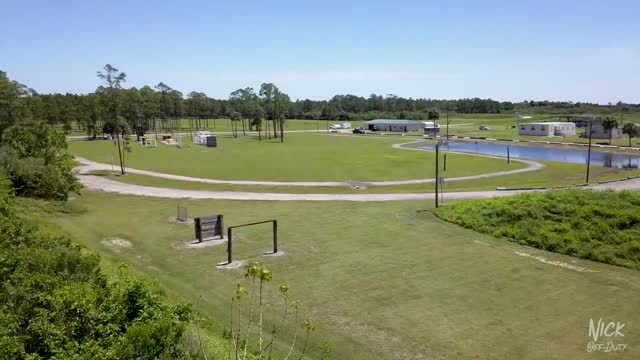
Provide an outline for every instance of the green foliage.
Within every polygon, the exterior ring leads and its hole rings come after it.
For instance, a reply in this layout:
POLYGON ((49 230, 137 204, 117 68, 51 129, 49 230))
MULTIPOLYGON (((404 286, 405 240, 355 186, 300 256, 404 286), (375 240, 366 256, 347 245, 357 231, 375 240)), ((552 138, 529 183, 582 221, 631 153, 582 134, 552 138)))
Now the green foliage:
MULTIPOLYGON (((265 304, 264 300, 267 296, 265 286, 273 280, 273 271, 259 262, 250 262, 245 268, 244 278, 248 283, 244 286, 237 284, 232 299, 230 318, 231 318, 230 329, 224 329, 223 336, 229 343, 227 359, 233 358, 237 360, 272 359, 281 357, 275 355, 274 348, 278 340, 284 342, 278 338, 284 325, 291 324, 295 329, 285 354, 281 355, 285 360, 292 359, 302 359, 306 353, 310 335, 316 328, 316 324, 309 319, 301 320, 300 315, 301 305, 298 301, 289 302, 289 285, 280 285, 278 289, 283 305, 282 315, 277 315, 280 319, 279 324, 272 329, 270 339, 266 340, 264 335, 265 331, 263 320, 267 312, 272 312, 269 305, 265 304), (298 329, 305 331, 304 343, 299 353, 292 357, 298 338, 298 329), (244 325, 242 314, 248 312, 248 316, 244 325), (248 305, 242 302, 248 297, 248 305), (257 320, 255 305, 257 299, 257 320), (258 340, 252 338, 257 334, 258 340), (259 287, 256 291, 256 281, 259 287), (249 309, 245 309, 247 305, 249 309)), ((331 352, 329 344, 325 342, 319 347, 323 359, 328 359, 331 352)))
POLYGON ((618 127, 619 124, 617 119, 609 116, 605 118, 606 119, 602 122, 602 126, 605 131, 609 134, 609 144, 611 144, 612 140, 612 131, 613 129, 618 127))
POLYGON ((181 338, 191 317, 191 306, 180 304, 171 306, 162 302, 159 296, 151 291, 144 281, 131 276, 123 266, 113 278, 108 278, 101 273, 97 256, 82 249, 65 236, 54 235, 40 228, 17 215, 16 205, 6 180, 0 180, 0 359, 39 359, 43 358, 62 359, 174 359, 185 358, 186 352, 181 338))
POLYGON ((0 168, 12 182, 16 194, 23 196, 59 200, 66 200, 70 192, 76 192, 80 189, 80 185, 73 173, 73 165, 71 156, 67 152, 67 144, 63 135, 50 125, 42 123, 37 123, 29 125, 15 125, 3 131, 0 152, 0 168))
POLYGON ((632 138, 640 136, 640 125, 633 123, 625 123, 623 127, 622 132, 628 136, 629 144, 629 146, 632 146, 631 143, 632 138))
POLYGON ((551 251, 640 270, 640 193, 626 192, 584 190, 566 190, 540 193, 530 193, 504 198, 464 201, 437 210, 436 214, 446 220, 477 231, 495 236, 508 238, 520 243, 551 251))

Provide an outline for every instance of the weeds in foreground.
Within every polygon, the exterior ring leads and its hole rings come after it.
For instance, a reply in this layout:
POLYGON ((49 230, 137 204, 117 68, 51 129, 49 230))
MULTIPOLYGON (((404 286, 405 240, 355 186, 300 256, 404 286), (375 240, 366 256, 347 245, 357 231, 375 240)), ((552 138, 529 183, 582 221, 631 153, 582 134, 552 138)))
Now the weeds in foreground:
MULTIPOLYGON (((224 336, 228 341, 227 359, 242 360, 261 360, 282 359, 287 360, 294 359, 299 360, 303 358, 307 352, 311 334, 316 328, 316 323, 301 316, 302 307, 299 301, 289 301, 289 288, 286 284, 278 287, 279 296, 282 302, 282 314, 279 321, 274 325, 269 334, 265 334, 265 291, 267 286, 273 279, 273 272, 265 266, 258 262, 251 262, 245 268, 245 279, 248 286, 237 285, 231 300, 230 311, 230 327, 224 331, 224 336), (294 324, 294 333, 290 340, 286 354, 277 357, 274 347, 278 340, 283 341, 280 337, 284 325, 294 324), (296 346, 299 342, 299 335, 304 337, 302 349, 297 351, 296 346), (248 307, 248 315, 242 313, 243 308, 248 307), (243 323, 243 316, 246 316, 246 323, 243 323)), ((321 359, 328 359, 331 352, 329 344, 325 342, 320 347, 321 359)))

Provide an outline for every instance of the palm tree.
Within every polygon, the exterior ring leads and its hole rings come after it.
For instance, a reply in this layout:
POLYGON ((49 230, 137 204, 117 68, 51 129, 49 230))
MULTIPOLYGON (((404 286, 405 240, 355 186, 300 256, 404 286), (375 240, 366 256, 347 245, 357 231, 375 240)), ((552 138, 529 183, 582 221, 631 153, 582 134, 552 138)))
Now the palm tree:
POLYGON ((606 117, 602 124, 603 129, 608 132, 609 136, 609 145, 611 145, 612 141, 612 131, 613 129, 618 127, 618 120, 612 117, 606 117))
POLYGON ((628 136, 629 143, 629 147, 633 146, 632 145, 631 140, 634 137, 640 136, 640 125, 638 124, 632 123, 628 123, 623 125, 622 132, 628 136))

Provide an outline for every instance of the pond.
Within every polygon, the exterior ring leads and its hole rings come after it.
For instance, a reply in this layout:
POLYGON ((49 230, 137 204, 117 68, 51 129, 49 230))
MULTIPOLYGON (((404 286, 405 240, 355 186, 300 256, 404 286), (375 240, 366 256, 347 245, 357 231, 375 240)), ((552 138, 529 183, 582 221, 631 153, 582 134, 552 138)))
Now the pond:
MULTIPOLYGON (((442 145, 439 149, 459 152, 474 153, 496 156, 507 156, 507 146, 509 150, 510 157, 535 160, 543 160, 582 164, 586 164, 588 151, 584 150, 552 147, 543 147, 516 145, 496 144, 491 143, 455 142, 450 142, 446 145, 442 145)), ((592 147, 591 156, 591 164, 607 167, 618 168, 631 168, 635 169, 640 168, 640 154, 628 154, 601 152, 595 151, 592 147)), ((420 146, 421 149, 435 149, 435 145, 430 145, 420 146)))

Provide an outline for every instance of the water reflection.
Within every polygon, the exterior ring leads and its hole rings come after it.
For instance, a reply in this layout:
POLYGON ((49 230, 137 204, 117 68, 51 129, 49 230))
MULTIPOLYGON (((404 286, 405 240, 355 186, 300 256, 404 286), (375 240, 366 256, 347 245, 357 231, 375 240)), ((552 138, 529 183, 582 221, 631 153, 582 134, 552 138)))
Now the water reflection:
MULTIPOLYGON (((450 142, 446 145, 442 145, 441 149, 462 152, 475 153, 487 155, 502 156, 507 156, 507 146, 509 146, 510 157, 537 160, 559 161, 567 163, 586 164, 587 160, 587 150, 570 149, 550 147, 542 147, 470 142, 450 142)), ((602 152, 591 150, 591 164, 607 167, 636 169, 640 168, 640 155, 602 152)), ((423 149, 433 149, 436 145, 427 145, 419 147, 423 149)))

